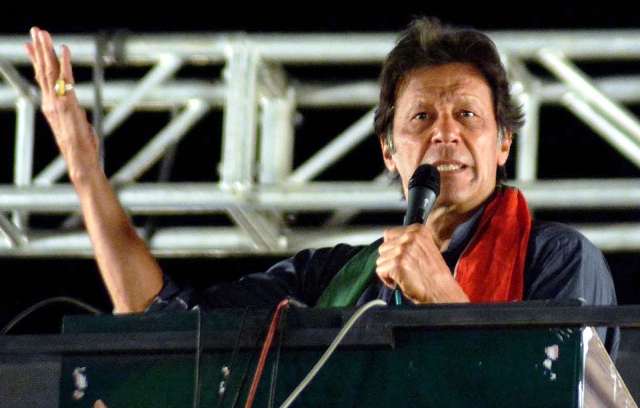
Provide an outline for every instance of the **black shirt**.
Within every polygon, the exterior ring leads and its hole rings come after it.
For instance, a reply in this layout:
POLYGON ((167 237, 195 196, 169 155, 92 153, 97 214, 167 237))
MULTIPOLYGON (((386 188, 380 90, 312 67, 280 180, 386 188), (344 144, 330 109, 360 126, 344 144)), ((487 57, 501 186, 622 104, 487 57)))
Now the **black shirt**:
MULTIPOLYGON (((243 307, 272 308, 288 296, 313 307, 331 280, 338 272, 363 246, 338 244, 333 247, 305 249, 275 264, 265 272, 251 273, 234 282, 226 282, 205 288, 197 288, 190 285, 178 286, 170 277, 165 275, 165 287, 146 311, 171 310, 183 310, 198 306, 204 309, 243 307)), ((574 228, 561 223, 533 220, 525 265, 523 300, 578 299, 586 305, 616 305, 617 301, 613 279, 607 262, 601 250, 574 228)), ((453 272, 461 254, 471 239, 481 216, 482 211, 478 211, 472 218, 456 228, 447 250, 442 255, 453 272)), ((382 299, 392 304, 392 291, 375 278, 359 298, 356 307, 374 299, 382 299)), ((620 328, 599 327, 597 331, 611 357, 615 361, 620 339, 620 328)))

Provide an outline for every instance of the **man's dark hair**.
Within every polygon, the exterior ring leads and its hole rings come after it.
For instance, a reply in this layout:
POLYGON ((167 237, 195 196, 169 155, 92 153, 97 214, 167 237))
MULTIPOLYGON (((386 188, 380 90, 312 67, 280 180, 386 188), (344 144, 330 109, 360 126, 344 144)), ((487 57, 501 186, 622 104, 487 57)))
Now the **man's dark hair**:
MULTIPOLYGON (((473 28, 456 27, 442 23, 438 18, 421 16, 413 19, 399 35, 395 47, 391 50, 383 64, 379 79, 380 87, 379 105, 374 118, 374 129, 377 136, 384 135, 392 143, 394 106, 399 86, 406 77, 416 69, 454 63, 463 63, 473 65, 483 74, 492 92, 494 111, 500 135, 504 135, 505 131, 511 131, 514 137, 524 124, 524 115, 520 107, 511 96, 508 75, 495 44, 489 36, 473 28)), ((499 166, 497 176, 499 182, 507 178, 504 166, 499 166)))

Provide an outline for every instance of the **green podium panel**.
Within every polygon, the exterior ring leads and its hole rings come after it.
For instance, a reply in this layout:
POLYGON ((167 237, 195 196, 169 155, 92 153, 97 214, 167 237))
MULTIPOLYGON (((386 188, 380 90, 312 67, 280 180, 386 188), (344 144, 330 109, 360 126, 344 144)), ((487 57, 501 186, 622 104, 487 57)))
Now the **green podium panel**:
MULTIPOLYGON (((532 325, 499 325, 481 316, 489 316, 502 306, 492 305, 481 307, 426 307, 410 308, 386 307, 368 311, 349 331, 340 344, 290 405, 296 407, 581 407, 584 354, 582 327, 543 327, 532 325), (466 324, 461 316, 472 316, 476 324, 466 324)), ((92 407, 97 399, 110 408, 131 407, 245 407, 272 312, 266 311, 222 310, 207 313, 196 312, 105 316, 66 316, 64 326, 65 334, 92 334, 96 345, 103 336, 104 349, 95 346, 63 357, 60 387, 60 407, 92 407)), ((322 310, 292 307, 283 314, 267 356, 253 403, 254 407, 280 407, 319 361, 355 309, 322 310)))

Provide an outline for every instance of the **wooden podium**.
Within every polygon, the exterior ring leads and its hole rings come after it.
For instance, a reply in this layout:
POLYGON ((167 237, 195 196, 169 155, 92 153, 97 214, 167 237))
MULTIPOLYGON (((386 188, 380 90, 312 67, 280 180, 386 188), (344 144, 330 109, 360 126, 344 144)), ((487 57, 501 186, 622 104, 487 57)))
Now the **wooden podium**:
MULTIPOLYGON (((362 314, 308 384, 291 403, 291 407, 532 407, 636 406, 621 378, 610 375, 615 368, 591 326, 600 325, 612 316, 626 326, 631 321, 640 322, 637 308, 632 315, 619 308, 593 308, 545 302, 521 302, 508 304, 407 306, 375 307, 362 314)), ((273 311, 225 309, 203 313, 198 311, 132 315, 65 316, 63 333, 58 336, 30 336, 30 346, 22 345, 22 354, 47 355, 59 362, 59 386, 55 396, 59 407, 93 407, 98 400, 110 408, 129 407, 244 407, 273 311)), ((268 353, 252 407, 279 407, 315 366, 357 309, 323 309, 289 307, 283 313, 268 353)), ((0 344, 3 354, 20 347, 20 335, 0 344)))

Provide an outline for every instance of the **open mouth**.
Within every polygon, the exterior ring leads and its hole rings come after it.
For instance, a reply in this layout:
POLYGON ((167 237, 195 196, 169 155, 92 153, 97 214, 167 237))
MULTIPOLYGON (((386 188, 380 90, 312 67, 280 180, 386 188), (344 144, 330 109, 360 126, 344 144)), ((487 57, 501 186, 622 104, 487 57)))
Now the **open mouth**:
POLYGON ((441 164, 437 166, 437 170, 440 172, 449 172, 458 170, 462 168, 464 166, 461 164, 441 164))

